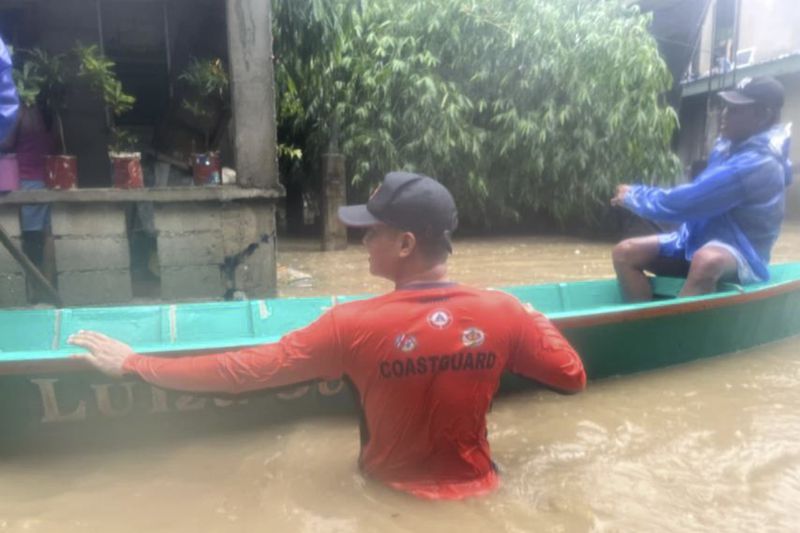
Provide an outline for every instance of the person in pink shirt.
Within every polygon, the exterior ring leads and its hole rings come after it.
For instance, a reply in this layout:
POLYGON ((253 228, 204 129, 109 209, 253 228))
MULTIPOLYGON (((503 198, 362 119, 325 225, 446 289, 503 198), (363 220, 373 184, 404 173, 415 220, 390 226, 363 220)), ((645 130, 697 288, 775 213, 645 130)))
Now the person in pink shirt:
MULTIPOLYGON (((16 129, 12 134, 14 139, 13 145, 10 151, 15 152, 19 168, 20 186, 21 190, 36 190, 45 188, 45 157, 55 151, 55 141, 47 126, 44 115, 38 107, 30 106, 23 106, 20 111, 19 118, 16 129)), ((45 251, 50 240, 50 207, 46 204, 23 205, 20 212, 21 227, 23 234, 23 249, 32 261, 41 268, 45 265, 45 251)))

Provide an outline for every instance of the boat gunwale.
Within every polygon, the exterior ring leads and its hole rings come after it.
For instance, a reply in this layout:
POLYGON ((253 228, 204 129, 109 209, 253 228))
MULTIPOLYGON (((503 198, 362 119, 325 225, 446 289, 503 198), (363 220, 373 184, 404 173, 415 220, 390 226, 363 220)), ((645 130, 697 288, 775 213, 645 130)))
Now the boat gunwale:
MULTIPOLYGON (((741 291, 732 291, 664 301, 655 301, 623 305, 613 309, 606 307, 581 312, 580 316, 575 316, 576 312, 545 313, 555 325, 563 330, 583 328, 641 320, 727 307, 775 297, 800 290, 800 278, 772 283, 768 282, 752 288, 745 288, 741 291)), ((86 352, 71 352, 55 357, 34 358, 19 360, 0 360, 0 375, 20 375, 45 372, 71 372, 89 370, 86 363, 75 357, 86 352)), ((215 353, 232 349, 240 349, 264 344, 264 339, 252 339, 256 342, 209 347, 183 347, 173 350, 139 351, 151 356, 162 356, 177 357, 215 353)), ((514 289, 514 285, 496 290, 514 289)), ((605 280, 582 280, 587 282, 605 280)), ((220 304, 225 302, 208 302, 215 304, 220 304)), ((515 287, 526 287, 524 284, 515 287)))
POLYGON ((728 307, 775 297, 800 290, 800 279, 795 279, 762 286, 752 290, 736 291, 730 291, 667 301, 647 302, 643 304, 629 304, 618 309, 609 310, 605 309, 585 312, 578 316, 568 316, 575 313, 553 313, 548 315, 552 322, 558 326, 568 329, 587 327, 674 315, 689 312, 697 312, 712 309, 728 307))

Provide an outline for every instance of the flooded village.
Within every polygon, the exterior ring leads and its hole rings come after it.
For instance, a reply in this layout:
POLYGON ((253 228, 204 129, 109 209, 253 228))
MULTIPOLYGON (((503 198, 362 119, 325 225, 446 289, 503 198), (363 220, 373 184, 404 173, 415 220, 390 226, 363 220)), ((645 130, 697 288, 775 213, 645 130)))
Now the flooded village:
POLYGON ((408 2, 208 0, 0 0, 0 35, 9 63, 0 83, 0 117, 15 106, 0 145, 0 532, 161 531, 399 532, 404 531, 795 531, 800 503, 800 359, 800 201, 790 124, 800 119, 800 16, 791 0, 557 0, 408 2), (688 292, 694 275, 707 265, 722 264, 707 295, 688 292), (638 279, 624 272, 630 267, 644 279, 648 298, 631 298, 638 279), (769 89, 746 88, 754 81, 780 86, 780 106, 769 89), (780 176, 777 192, 766 198, 769 171, 780 176), (700 265, 708 244, 724 259, 700 265))

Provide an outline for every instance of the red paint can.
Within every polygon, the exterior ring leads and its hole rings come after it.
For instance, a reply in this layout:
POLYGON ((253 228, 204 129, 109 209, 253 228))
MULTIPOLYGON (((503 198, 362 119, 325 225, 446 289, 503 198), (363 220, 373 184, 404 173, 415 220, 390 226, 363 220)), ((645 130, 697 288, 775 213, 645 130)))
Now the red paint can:
POLYGON ((12 153, 8 154, 0 154, 0 192, 18 190, 19 186, 19 173, 18 162, 15 154, 12 153))
POLYGON ((45 167, 46 169, 45 182, 46 187, 50 189, 73 189, 77 187, 77 157, 69 155, 50 155, 45 157, 45 167))
POLYGON ((221 169, 220 156, 219 152, 210 152, 208 153, 198 153, 192 154, 192 158, 193 178, 195 185, 221 185, 221 169))
POLYGON ((140 188, 144 188, 143 179, 143 175, 139 153, 132 153, 128 154, 119 154, 111 155, 112 167, 112 181, 115 188, 129 189, 140 188))

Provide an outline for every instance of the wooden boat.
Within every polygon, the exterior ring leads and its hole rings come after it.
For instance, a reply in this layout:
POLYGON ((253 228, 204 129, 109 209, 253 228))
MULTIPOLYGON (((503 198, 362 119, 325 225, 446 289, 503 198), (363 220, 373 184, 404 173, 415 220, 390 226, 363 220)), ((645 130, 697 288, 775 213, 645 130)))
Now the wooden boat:
MULTIPOLYGON (((69 335, 81 329, 97 330, 130 343, 138 352, 174 356, 211 352, 274 341, 284 333, 307 324, 329 307, 366 296, 321 298, 301 298, 105 308, 78 308, 54 310, 0 310, 0 421, 3 436, 36 433, 47 435, 66 426, 87 427, 87 423, 103 421, 121 428, 137 420, 161 420, 162 428, 176 418, 208 417, 230 421, 234 412, 262 419, 281 419, 302 413, 352 409, 352 400, 342 382, 306 383, 291 388, 239 397, 214 397, 161 390, 135 379, 111 380, 70 358, 77 350, 65 342, 69 335)), ((656 300, 641 304, 622 303, 615 279, 512 287, 503 289, 548 315, 570 340, 582 356, 590 379, 633 373, 740 350, 800 334, 800 262, 771 266, 771 282, 745 287, 724 283, 716 294, 690 298, 675 298, 684 280, 668 278, 652 278, 656 300)), ((506 389, 520 385, 512 379, 505 384, 506 389)))

